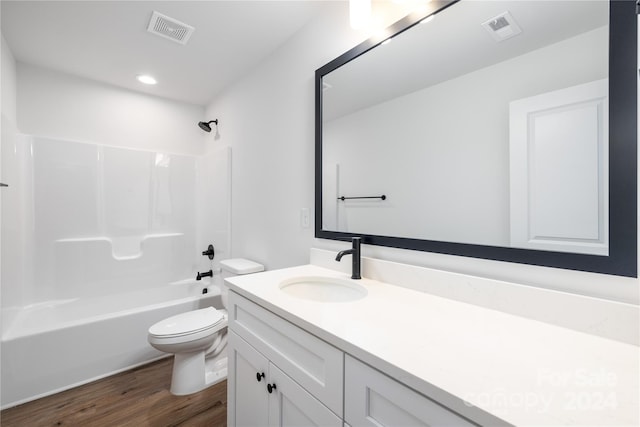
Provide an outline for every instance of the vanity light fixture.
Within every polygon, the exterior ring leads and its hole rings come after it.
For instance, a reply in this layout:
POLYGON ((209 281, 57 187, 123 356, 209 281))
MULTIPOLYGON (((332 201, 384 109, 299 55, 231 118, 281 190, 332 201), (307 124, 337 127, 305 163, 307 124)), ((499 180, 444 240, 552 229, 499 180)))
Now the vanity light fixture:
POLYGON ((353 29, 360 29, 366 26, 370 20, 371 14, 371 0, 349 0, 350 24, 353 29))
POLYGON ((152 76, 144 74, 141 74, 136 77, 138 81, 144 84, 149 85, 153 85, 157 84, 157 80, 152 76))
POLYGON ((419 0, 415 6, 414 7, 414 12, 421 14, 423 14, 427 12, 429 8, 428 9, 428 4, 432 1, 430 0, 419 0))

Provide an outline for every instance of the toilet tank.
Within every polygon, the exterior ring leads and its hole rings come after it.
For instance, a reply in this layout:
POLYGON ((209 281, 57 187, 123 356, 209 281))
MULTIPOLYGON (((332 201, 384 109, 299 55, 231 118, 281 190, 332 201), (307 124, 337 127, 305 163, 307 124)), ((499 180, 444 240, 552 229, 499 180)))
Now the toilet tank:
MULTIPOLYGON (((234 258, 220 261, 221 273, 222 278, 259 272, 264 271, 264 266, 256 262, 242 258, 234 258)), ((228 288, 223 280, 221 287, 221 294, 223 307, 227 309, 228 299, 228 288)))
POLYGON ((235 275, 241 275, 264 271, 264 267, 263 265, 247 259, 241 258, 234 258, 220 261, 220 265, 223 273, 223 277, 227 277, 235 275))

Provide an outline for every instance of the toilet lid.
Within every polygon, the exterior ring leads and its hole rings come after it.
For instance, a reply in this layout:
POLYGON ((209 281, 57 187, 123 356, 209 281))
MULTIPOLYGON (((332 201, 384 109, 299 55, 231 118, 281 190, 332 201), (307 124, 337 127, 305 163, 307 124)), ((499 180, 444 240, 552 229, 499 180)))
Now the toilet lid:
POLYGON ((211 306, 206 308, 192 311, 172 316, 153 325, 149 329, 149 334, 158 337, 173 337, 191 334, 213 327, 223 319, 223 314, 211 306))

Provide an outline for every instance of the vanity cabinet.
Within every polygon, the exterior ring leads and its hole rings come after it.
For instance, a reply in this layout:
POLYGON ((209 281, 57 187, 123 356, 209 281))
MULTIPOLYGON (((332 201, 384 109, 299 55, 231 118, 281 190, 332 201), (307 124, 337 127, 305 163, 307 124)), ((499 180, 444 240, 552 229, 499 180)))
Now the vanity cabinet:
POLYGON ((345 422, 354 427, 367 426, 375 427, 388 426, 454 426, 459 427, 478 426, 452 412, 430 399, 420 394, 382 373, 346 354, 345 361, 345 411, 344 416, 345 422))
POLYGON ((228 396, 228 426, 343 426, 350 427, 413 426, 449 426, 464 427, 476 425, 421 394, 358 360, 234 292, 229 292, 228 396))
POLYGON ((336 348, 235 293, 229 292, 228 396, 228 426, 263 426, 267 425, 282 426, 342 426, 344 353, 336 348))
POLYGON ((231 330, 229 334, 229 361, 229 391, 228 424, 232 426, 327 426, 342 427, 342 420, 281 370, 231 330))

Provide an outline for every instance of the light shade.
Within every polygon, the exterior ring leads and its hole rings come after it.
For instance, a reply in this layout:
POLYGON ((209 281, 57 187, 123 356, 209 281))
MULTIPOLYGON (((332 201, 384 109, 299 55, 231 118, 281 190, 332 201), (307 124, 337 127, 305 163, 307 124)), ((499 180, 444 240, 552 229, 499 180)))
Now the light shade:
POLYGON ((350 24, 353 29, 361 29, 367 25, 370 19, 371 15, 371 0, 349 0, 350 14, 350 24))

